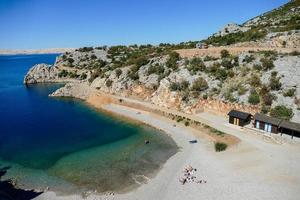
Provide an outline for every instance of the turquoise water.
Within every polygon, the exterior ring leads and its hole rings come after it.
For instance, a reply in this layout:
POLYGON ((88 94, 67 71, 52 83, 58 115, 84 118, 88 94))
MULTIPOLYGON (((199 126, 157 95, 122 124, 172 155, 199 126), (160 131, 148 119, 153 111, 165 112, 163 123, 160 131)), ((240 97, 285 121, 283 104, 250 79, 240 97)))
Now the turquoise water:
POLYGON ((71 193, 89 190, 96 190, 100 192, 112 190, 120 192, 133 187, 143 180, 141 175, 152 176, 163 164, 169 158, 177 152, 177 146, 171 138, 154 129, 140 125, 135 125, 100 113, 79 100, 68 98, 52 98, 47 95, 62 86, 58 84, 40 84, 28 87, 22 85, 23 77, 31 66, 38 63, 54 63, 56 55, 28 55, 24 56, 0 56, 0 166, 13 166, 8 172, 7 177, 16 179, 23 187, 32 188, 44 188, 49 186, 51 190, 66 193, 71 193), (146 139, 151 141, 149 145, 143 144, 146 139))

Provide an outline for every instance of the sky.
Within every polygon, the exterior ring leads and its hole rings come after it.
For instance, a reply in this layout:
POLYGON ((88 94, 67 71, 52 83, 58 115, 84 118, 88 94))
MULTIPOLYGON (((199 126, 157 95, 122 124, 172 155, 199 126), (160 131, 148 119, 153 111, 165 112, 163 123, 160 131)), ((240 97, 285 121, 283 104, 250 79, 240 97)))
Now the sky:
POLYGON ((231 22, 242 23, 249 19, 280 6, 281 5, 288 2, 288 0, 172 0, 0 0, 0 49, 29 49, 52 48, 60 48, 90 46, 142 44, 177 43, 192 40, 194 41, 204 39, 220 29, 226 24, 231 22))

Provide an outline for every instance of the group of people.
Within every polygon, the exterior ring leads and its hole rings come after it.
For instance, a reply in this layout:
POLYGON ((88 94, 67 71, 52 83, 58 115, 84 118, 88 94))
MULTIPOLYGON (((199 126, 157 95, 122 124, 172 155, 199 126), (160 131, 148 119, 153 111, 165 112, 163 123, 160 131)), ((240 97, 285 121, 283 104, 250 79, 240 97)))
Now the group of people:
POLYGON ((188 165, 188 166, 184 168, 183 173, 183 178, 182 176, 179 180, 179 182, 183 185, 188 182, 193 183, 191 182, 198 183, 207 183, 207 181, 205 180, 197 180, 195 175, 194 174, 197 170, 198 169, 191 167, 193 166, 188 165))

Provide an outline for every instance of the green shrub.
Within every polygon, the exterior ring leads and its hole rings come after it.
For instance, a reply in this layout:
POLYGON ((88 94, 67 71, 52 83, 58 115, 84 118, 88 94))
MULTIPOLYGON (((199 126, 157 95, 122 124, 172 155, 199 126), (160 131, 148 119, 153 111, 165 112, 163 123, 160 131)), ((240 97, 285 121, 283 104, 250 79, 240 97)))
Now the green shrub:
POLYGON ((260 98, 258 94, 255 89, 252 89, 248 98, 248 102, 253 105, 256 105, 260 103, 260 98))
POLYGON ((173 51, 170 53, 169 52, 169 57, 166 63, 166 65, 167 67, 172 69, 175 70, 178 68, 178 64, 177 63, 180 59, 180 57, 178 53, 173 51))
POLYGON ((163 74, 165 70, 163 66, 158 64, 154 64, 156 65, 152 65, 148 68, 147 73, 148 75, 155 74, 159 75, 163 74))
POLYGON ((89 81, 90 83, 94 81, 96 78, 101 76, 102 74, 102 70, 100 69, 96 69, 98 70, 94 70, 93 74, 92 72, 90 79, 89 77, 89 81))
POLYGON ((171 91, 175 91, 180 90, 180 84, 175 82, 172 82, 169 87, 169 88, 171 91))
POLYGON ((210 37, 206 40, 202 41, 208 44, 211 44, 219 46, 224 46, 237 43, 239 42, 254 41, 261 39, 265 37, 267 33, 266 31, 261 29, 262 28, 253 28, 245 32, 243 32, 231 33, 224 36, 214 36, 210 37))
POLYGON ((111 87, 111 86, 113 82, 112 80, 108 79, 105 84, 106 84, 107 87, 111 87))
POLYGON ((218 80, 222 80, 223 81, 227 79, 227 75, 228 75, 226 70, 222 68, 219 68, 219 70, 218 68, 215 74, 215 75, 218 80))
POLYGON ((88 52, 93 50, 93 47, 82 47, 84 48, 79 48, 78 51, 81 52, 88 52))
POLYGON ((191 90, 194 91, 200 92, 205 90, 208 89, 208 84, 206 80, 204 78, 200 77, 196 79, 193 83, 191 90))
POLYGON ((207 68, 206 67, 204 63, 201 58, 198 58, 196 57, 192 59, 191 60, 189 63, 189 65, 188 70, 194 73, 196 73, 198 71, 203 71, 207 68))
POLYGON ((280 90, 282 85, 280 81, 280 77, 277 77, 277 72, 272 72, 272 73, 269 80, 269 87, 273 90, 280 90))
POLYGON ((72 58, 68 58, 67 60, 71 65, 74 61, 74 59, 72 58))
POLYGON ((275 107, 270 110, 270 114, 273 118, 274 117, 281 119, 290 120, 293 116, 294 114, 292 109, 290 108, 288 108, 283 105, 279 105, 275 107))
POLYGON ((222 51, 221 49, 220 55, 221 53, 221 58, 228 58, 230 55, 228 50, 224 49, 222 51))
POLYGON ((173 91, 184 91, 188 89, 189 87, 189 82, 187 81, 183 81, 180 83, 176 82, 172 82, 169 87, 170 90, 173 91))
POLYGON ((295 96, 296 89, 295 88, 291 88, 293 89, 290 89, 286 91, 285 91, 283 95, 286 97, 291 97, 295 96))
POLYGON ((93 60, 97 59, 97 55, 96 57, 93 53, 91 56, 92 61, 93 60))
POLYGON ((262 65, 260 64, 254 64, 253 67, 253 69, 258 71, 262 70, 262 65))
POLYGON ((243 58, 243 62, 250 63, 255 60, 254 56, 252 55, 246 55, 244 59, 243 58))
POLYGON ((240 96, 245 94, 248 90, 242 85, 240 84, 238 87, 238 95, 240 95, 240 96))
POLYGON ((228 59, 222 59, 221 65, 225 68, 228 69, 230 69, 234 67, 234 64, 231 62, 234 60, 228 59))
POLYGON ((61 72, 60 71, 58 75, 61 79, 61 77, 67 77, 69 73, 67 73, 69 72, 63 69, 61 72))
POLYGON ((185 126, 189 126, 189 122, 187 121, 185 121, 185 126))
POLYGON ((254 74, 255 75, 252 75, 249 81, 249 84, 254 87, 258 87, 261 86, 261 81, 259 76, 254 74))
POLYGON ((225 151, 227 148, 227 144, 219 142, 217 142, 213 145, 215 146, 215 151, 218 152, 225 151))
POLYGON ((80 76, 80 77, 81 80, 85 80, 87 78, 87 74, 86 73, 82 73, 80 76))
POLYGON ((273 61, 267 58, 261 58, 260 61, 262 65, 262 69, 265 71, 267 71, 273 69, 274 67, 273 61))
POLYGON ((116 71, 115 72, 117 77, 119 78, 122 73, 122 70, 120 69, 116 69, 116 71))
POLYGON ((237 100, 230 91, 227 91, 224 95, 225 100, 231 102, 232 103, 237 102, 237 100))

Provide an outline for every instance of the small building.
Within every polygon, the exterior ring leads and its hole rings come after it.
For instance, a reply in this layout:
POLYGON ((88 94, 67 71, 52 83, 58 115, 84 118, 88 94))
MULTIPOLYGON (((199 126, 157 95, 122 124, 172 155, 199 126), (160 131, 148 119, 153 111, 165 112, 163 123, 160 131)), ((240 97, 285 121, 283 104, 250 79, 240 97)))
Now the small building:
POLYGON ((196 48, 201 49, 207 49, 208 47, 209 46, 205 43, 202 43, 200 42, 196 44, 196 48))
POLYGON ((279 126, 282 120, 276 118, 270 117, 266 115, 258 113, 257 112, 254 116, 254 127, 258 129, 263 130, 270 133, 276 133, 276 135, 279 131, 279 126))
POLYGON ((235 110, 231 110, 228 114, 229 118, 229 123, 232 124, 240 126, 244 126, 250 123, 251 121, 251 117, 253 116, 249 113, 239 111, 235 110))
POLYGON ((279 129, 281 133, 281 135, 284 134, 290 135, 292 138, 295 137, 300 137, 300 124, 298 123, 288 121, 284 120, 280 123, 279 128, 279 129))

